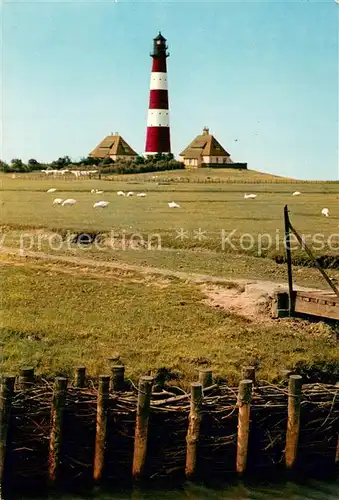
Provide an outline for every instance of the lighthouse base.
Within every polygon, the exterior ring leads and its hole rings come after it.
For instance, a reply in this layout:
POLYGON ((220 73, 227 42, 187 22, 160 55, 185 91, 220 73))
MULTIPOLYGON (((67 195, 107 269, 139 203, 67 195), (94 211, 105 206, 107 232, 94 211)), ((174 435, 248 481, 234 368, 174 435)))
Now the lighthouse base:
POLYGON ((166 154, 171 151, 170 138, 170 131, 169 127, 155 126, 148 126, 147 129, 147 133, 145 149, 147 154, 156 154, 156 152, 166 154))

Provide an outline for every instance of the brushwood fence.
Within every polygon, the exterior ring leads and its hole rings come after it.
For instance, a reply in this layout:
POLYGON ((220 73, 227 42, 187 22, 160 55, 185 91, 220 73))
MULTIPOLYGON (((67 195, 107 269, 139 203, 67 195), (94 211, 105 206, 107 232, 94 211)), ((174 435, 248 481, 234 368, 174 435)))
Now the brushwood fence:
POLYGON ((279 385, 256 380, 254 367, 243 367, 241 382, 238 387, 214 384, 211 370, 200 370, 198 381, 191 384, 191 392, 186 392, 181 388, 157 383, 152 376, 141 377, 138 388, 124 378, 124 366, 112 366, 110 375, 102 375, 96 382, 86 377, 86 368, 77 367, 73 381, 61 376, 50 382, 35 377, 33 368, 24 368, 18 377, 2 377, 0 400, 0 476, 2 491, 26 490, 43 491, 49 488, 73 489, 104 485, 119 485, 133 481, 158 479, 174 481, 195 480, 226 480, 234 475, 255 474, 270 475, 287 471, 308 476, 318 473, 336 473, 339 461, 338 431, 339 427, 339 386, 327 384, 302 384, 301 376, 289 373, 279 385))

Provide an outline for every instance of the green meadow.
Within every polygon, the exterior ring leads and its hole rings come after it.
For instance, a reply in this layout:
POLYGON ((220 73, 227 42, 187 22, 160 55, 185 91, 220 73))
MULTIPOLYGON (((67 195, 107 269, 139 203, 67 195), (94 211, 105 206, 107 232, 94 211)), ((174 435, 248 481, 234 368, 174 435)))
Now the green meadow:
MULTIPOLYGON (((47 178, 40 174, 1 175, 1 179, 2 277, 2 356, 0 371, 17 373, 21 365, 33 364, 38 373, 47 377, 60 373, 70 374, 76 365, 85 364, 93 377, 108 370, 108 357, 114 356, 126 365, 127 375, 134 379, 144 373, 166 367, 176 384, 185 385, 196 376, 199 367, 211 367, 217 376, 236 384, 242 364, 255 363, 260 377, 271 382, 277 380, 281 369, 289 368, 333 374, 337 371, 338 348, 335 327, 294 319, 257 321, 208 304, 202 286, 185 280, 184 275, 194 273, 229 279, 236 283, 239 278, 286 283, 286 265, 280 262, 284 259, 283 207, 287 204, 294 227, 306 238, 316 255, 325 257, 330 277, 339 278, 337 262, 339 250, 339 184, 334 182, 299 182, 253 172, 187 171, 96 179, 47 178), (20 248, 78 259, 78 263, 51 262, 29 256, 12 256, 10 251, 20 248), (75 239, 81 232, 99 236, 98 244, 82 245, 75 239), (52 206, 55 198, 75 198, 75 206, 52 206), (93 204, 101 199, 110 202, 106 209, 94 209, 93 204), (116 270, 95 267, 100 262, 115 262, 116 270), (135 192, 130 198, 117 196, 118 190, 135 192), (151 271, 155 269, 166 270, 168 276, 162 277, 151 271), (244 199, 244 193, 257 193, 256 199, 244 199), (321 209, 329 208, 330 217, 321 216, 321 209), (172 209, 167 204, 173 200, 181 207, 172 209), (91 194, 91 189, 103 190, 104 194, 91 194), (48 188, 57 188, 55 193, 47 193, 48 188), (301 191, 301 196, 292 196, 293 191, 301 191), (147 193, 145 198, 136 197, 141 192, 147 193)), ((294 281, 300 285, 327 288, 322 278, 296 245, 294 252, 294 281)))

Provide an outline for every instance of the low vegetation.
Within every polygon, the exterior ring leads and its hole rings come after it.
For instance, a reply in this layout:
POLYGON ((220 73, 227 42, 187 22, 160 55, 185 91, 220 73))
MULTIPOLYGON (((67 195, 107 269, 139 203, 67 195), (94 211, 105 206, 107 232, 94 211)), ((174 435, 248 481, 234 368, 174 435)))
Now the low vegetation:
MULTIPOLYGON (((165 368, 176 384, 185 385, 194 378, 199 367, 210 366, 218 376, 235 384, 242 364, 253 363, 259 368, 259 377, 272 381, 278 379, 280 368, 296 368, 307 375, 311 372, 324 379, 334 379, 338 369, 337 330, 321 323, 310 324, 305 321, 291 320, 260 322, 205 304, 203 287, 185 282, 184 273, 197 273, 232 279, 246 278, 285 282, 283 207, 288 204, 293 225, 303 234, 318 257, 323 259, 331 277, 338 279, 339 222, 338 183, 299 183, 260 173, 201 169, 193 171, 104 176, 100 179, 48 178, 45 173, 2 174, 1 211, 2 334, 3 348, 0 372, 16 372, 24 364, 34 364, 38 373, 46 377, 61 373, 69 375, 76 364, 85 364, 93 377, 108 370, 107 358, 114 356, 126 365, 127 375, 135 380, 139 375, 165 368), (36 261, 32 258, 9 257, 8 246, 79 259, 79 263, 36 261), (54 197, 77 199, 73 207, 53 206, 54 197), (116 196, 119 190, 147 193, 145 198, 116 196), (115 270, 94 265, 104 261, 121 263, 115 270), (79 244, 85 232, 96 238, 92 244, 79 244), (316 233, 322 235, 324 246, 319 248, 311 242, 316 233), (100 200, 110 201, 106 209, 94 209, 93 204, 100 200), (147 267, 171 270, 161 276, 147 267), (245 200, 244 193, 257 193, 257 199, 245 200), (330 217, 322 217, 321 209, 329 208, 330 217), (173 210, 167 204, 176 201, 181 207, 173 210), (90 193, 93 188, 104 192, 99 195, 90 193), (291 196, 295 190, 302 192, 300 196, 291 196), (46 193, 54 186, 56 193, 46 193), (251 236, 255 242, 248 247, 251 236)), ((294 280, 298 285, 326 287, 318 271, 312 268, 303 251, 294 250, 294 280)))
POLYGON ((89 375, 96 376, 109 370, 108 357, 113 357, 126 365, 126 375, 134 380, 151 369, 153 373, 165 367, 169 377, 178 385, 186 386, 189 380, 196 378, 198 368, 209 366, 216 375, 232 383, 238 382, 240 366, 247 363, 255 363, 260 378, 271 381, 278 380, 281 368, 296 368, 305 374, 322 372, 330 380, 337 376, 338 351, 335 331, 321 323, 313 325, 301 320, 272 321, 262 324, 232 314, 219 308, 214 308, 204 303, 204 295, 199 285, 187 284, 176 278, 161 279, 125 271, 103 270, 45 263, 8 261, 1 266, 2 301, 1 339, 3 343, 0 371, 16 373, 23 364, 35 366, 38 374, 48 377, 58 374, 72 375, 72 368, 79 364, 88 366, 89 375))
POLYGON ((49 163, 42 163, 33 158, 28 160, 26 164, 19 158, 12 159, 10 164, 0 160, 0 172, 9 173, 15 173, 38 172, 44 170, 62 170, 96 168, 100 176, 103 174, 136 174, 148 172, 158 172, 170 170, 177 170, 184 169, 183 163, 175 160, 173 154, 158 154, 147 157, 139 156, 134 160, 120 159, 115 161, 109 157, 101 159, 89 157, 85 157, 77 161, 72 161, 69 156, 60 157, 56 160, 49 163))

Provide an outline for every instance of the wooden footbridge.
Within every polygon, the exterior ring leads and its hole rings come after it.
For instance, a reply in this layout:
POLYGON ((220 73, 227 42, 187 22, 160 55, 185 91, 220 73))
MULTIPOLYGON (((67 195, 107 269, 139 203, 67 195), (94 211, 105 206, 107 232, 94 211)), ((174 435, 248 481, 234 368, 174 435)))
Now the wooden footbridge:
POLYGON ((299 314, 304 315, 339 321, 339 292, 335 285, 328 276, 305 242, 291 224, 288 213, 288 207, 285 205, 284 212, 286 249, 288 273, 288 291, 281 291, 277 292, 273 305, 273 313, 274 317, 294 316, 299 314), (319 290, 309 291, 295 290, 293 286, 292 263, 290 243, 290 238, 291 232, 295 235, 300 245, 306 252, 320 272, 331 289, 331 291, 319 290))
POLYGON ((339 321, 339 297, 335 294, 330 292, 318 290, 316 291, 296 291, 294 290, 292 294, 292 309, 291 314, 289 308, 289 295, 287 291, 281 291, 277 292, 273 305, 273 317, 281 317, 303 315, 339 321))

